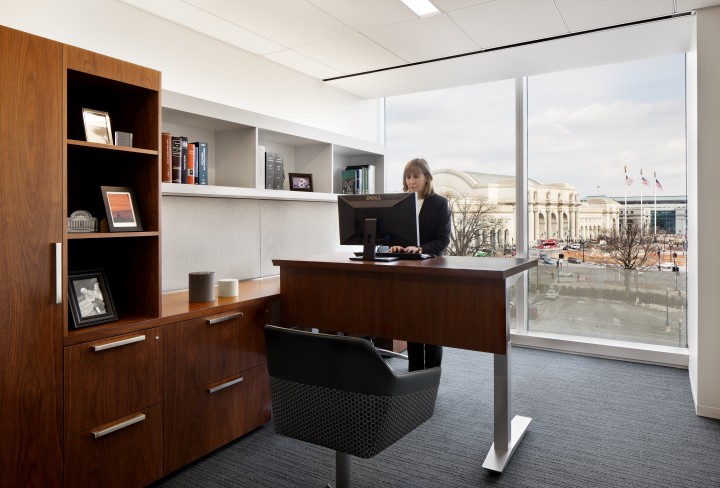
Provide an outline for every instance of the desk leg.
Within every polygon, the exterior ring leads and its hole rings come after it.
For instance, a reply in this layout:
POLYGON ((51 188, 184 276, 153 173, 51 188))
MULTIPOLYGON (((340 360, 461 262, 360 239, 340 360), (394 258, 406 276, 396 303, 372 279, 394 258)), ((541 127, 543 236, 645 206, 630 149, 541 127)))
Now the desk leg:
POLYGON ((507 342, 507 355, 494 354, 494 442, 483 464, 484 468, 497 472, 502 472, 509 461, 525 433, 532 419, 528 417, 516 416, 511 420, 511 395, 510 360, 511 344, 507 342))

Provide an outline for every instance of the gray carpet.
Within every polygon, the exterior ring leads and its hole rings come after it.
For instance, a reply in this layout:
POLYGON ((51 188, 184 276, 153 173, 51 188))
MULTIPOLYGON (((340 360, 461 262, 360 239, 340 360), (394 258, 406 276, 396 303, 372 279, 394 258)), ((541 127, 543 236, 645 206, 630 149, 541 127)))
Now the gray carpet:
MULTIPOLYGON (((504 472, 498 475, 480 467, 492 442, 492 355, 445 348, 442 380, 434 417, 373 459, 352 459, 352 479, 356 488, 401 487, 529 487, 605 488, 652 487, 720 487, 720 421, 695 416, 687 370, 549 352, 515 347, 512 353, 513 413, 533 418, 523 441, 504 472)), ((320 487, 334 480, 334 452, 274 434, 272 422, 157 483, 160 487, 267 487, 277 488, 320 487)), ((393 367, 406 367, 395 359, 393 367)))

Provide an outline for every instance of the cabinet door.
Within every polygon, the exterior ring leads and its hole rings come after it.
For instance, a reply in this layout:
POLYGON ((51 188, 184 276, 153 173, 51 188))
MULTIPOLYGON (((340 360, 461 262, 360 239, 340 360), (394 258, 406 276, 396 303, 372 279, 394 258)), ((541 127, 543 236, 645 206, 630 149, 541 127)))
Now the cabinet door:
POLYGON ((0 326, 3 335, 0 344, 0 466, 3 486, 59 486, 62 479, 62 305, 58 303, 57 277, 62 274, 56 265, 54 243, 61 244, 63 233, 62 197, 62 44, 0 26, 0 139, 2 146, 0 165, 0 326))
POLYGON ((65 487, 116 487, 120 488, 144 486, 162 477, 162 408, 159 404, 66 438, 65 487))
POLYGON ((242 371, 243 343, 242 336, 246 327, 248 308, 236 311, 199 318, 173 324, 166 327, 164 382, 165 386, 165 398, 170 398, 232 375, 242 371))
POLYGON ((65 348, 65 428, 67 435, 73 434, 160 402, 162 393, 162 328, 158 328, 65 348))
POLYGON ((164 459, 165 475, 256 428, 270 420, 269 380, 266 366, 262 365, 188 393, 164 401, 164 459))

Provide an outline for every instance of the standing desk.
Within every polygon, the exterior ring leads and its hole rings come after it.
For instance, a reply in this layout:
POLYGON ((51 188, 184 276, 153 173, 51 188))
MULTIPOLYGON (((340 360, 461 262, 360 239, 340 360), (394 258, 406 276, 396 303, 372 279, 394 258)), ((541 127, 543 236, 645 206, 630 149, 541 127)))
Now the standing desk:
POLYGON ((274 259, 273 264, 280 267, 281 322, 285 326, 338 330, 354 335, 385 337, 492 353, 494 357, 494 442, 482 466, 495 472, 502 472, 532 420, 518 415, 511 419, 510 340, 508 317, 509 279, 537 265, 537 260, 518 258, 441 257, 424 260, 403 260, 388 263, 349 261, 350 253, 338 253, 299 259, 274 259))

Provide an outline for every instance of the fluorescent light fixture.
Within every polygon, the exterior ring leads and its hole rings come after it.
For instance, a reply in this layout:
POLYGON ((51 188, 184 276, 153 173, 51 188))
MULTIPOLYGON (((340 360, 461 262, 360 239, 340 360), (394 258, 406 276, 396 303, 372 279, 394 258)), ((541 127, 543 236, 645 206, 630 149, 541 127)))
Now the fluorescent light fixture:
POLYGON ((419 16, 424 16, 440 12, 430 0, 401 0, 404 4, 419 16))

